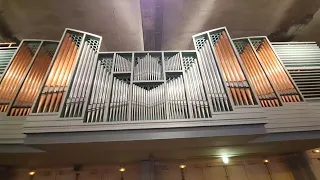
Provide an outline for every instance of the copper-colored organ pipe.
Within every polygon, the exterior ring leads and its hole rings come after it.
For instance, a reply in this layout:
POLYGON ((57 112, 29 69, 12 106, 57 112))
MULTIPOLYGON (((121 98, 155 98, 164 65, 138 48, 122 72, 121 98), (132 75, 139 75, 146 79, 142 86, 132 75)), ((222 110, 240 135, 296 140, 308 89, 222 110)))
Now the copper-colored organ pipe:
POLYGON ((3 95, 7 98, 9 98, 13 94, 15 93, 11 91, 13 91, 15 86, 14 86, 15 84, 17 88, 19 86, 17 85, 16 84, 17 80, 22 80, 20 79, 22 72, 23 68, 27 69, 27 63, 31 61, 31 54, 28 58, 28 51, 27 47, 23 46, 22 48, 21 46, 21 55, 20 53, 18 57, 17 55, 17 61, 15 61, 12 65, 12 70, 10 65, 10 68, 6 74, 7 74, 9 78, 4 79, 3 83, 4 85, 2 89, 5 91, 5 94, 1 94, 3 95))
POLYGON ((265 107, 271 107, 280 106, 279 100, 278 99, 273 89, 271 84, 265 74, 257 58, 254 53, 253 49, 251 48, 250 44, 247 44, 241 55, 240 55, 248 74, 248 77, 251 82, 255 88, 256 91, 262 106, 265 107))
POLYGON ((24 42, 20 47, 13 60, 2 80, 0 86, 0 112, 6 112, 8 108, 9 104, 13 99, 19 86, 21 81, 24 77, 23 77, 32 59, 33 54, 31 50, 28 46, 26 42, 24 42))
POLYGON ((233 49, 229 40, 226 33, 223 31, 220 36, 214 47, 217 53, 218 59, 220 63, 227 82, 228 86, 230 89, 235 105, 253 105, 255 104, 252 93, 244 75, 241 68, 236 56, 235 55, 233 49))
POLYGON ((29 114, 33 103, 40 89, 41 83, 49 66, 51 61, 51 57, 45 49, 41 48, 37 55, 31 68, 23 83, 23 84, 15 100, 9 113, 10 116, 25 116, 29 114))
POLYGON ((274 83, 277 90, 279 91, 282 101, 287 102, 300 102, 301 100, 299 94, 295 88, 292 81, 290 79, 270 46, 270 44, 265 40, 263 40, 257 52, 260 57, 263 64, 266 69, 267 74, 274 83))
MULTIPOLYGON (((54 112, 57 112, 61 102, 63 96, 65 91, 64 90, 71 75, 71 72, 75 64, 76 60, 76 56, 78 48, 77 45, 73 44, 72 53, 69 55, 71 56, 66 58, 70 59, 70 60, 67 66, 66 71, 63 72, 64 76, 61 82, 60 89, 58 90, 57 99, 55 101, 54 112)), ((50 104, 50 108, 51 110, 51 106, 50 104)))
POLYGON ((76 56, 78 52, 78 47, 71 37, 67 32, 62 41, 61 46, 57 55, 54 63, 51 69, 48 77, 45 82, 45 86, 42 92, 38 103, 36 109, 36 113, 58 112, 63 97, 69 80, 71 75, 72 69, 74 68, 76 60, 76 56))
POLYGON ((56 79, 50 88, 52 89, 52 91, 51 92, 49 88, 50 93, 52 92, 52 96, 46 100, 45 108, 44 109, 46 110, 48 106, 48 112, 53 112, 54 108, 56 103, 59 103, 58 100, 59 97, 63 91, 64 88, 63 83, 64 80, 66 76, 68 76, 69 69, 71 65, 73 62, 72 56, 76 45, 74 44, 73 43, 71 38, 69 38, 69 49, 64 59, 60 58, 63 63, 62 67, 61 67, 57 73, 56 79))
POLYGON ((225 75, 226 80, 230 89, 234 102, 236 105, 240 105, 239 101, 240 101, 238 96, 239 96, 240 93, 238 89, 234 87, 232 80, 235 79, 235 78, 232 71, 231 70, 229 66, 228 68, 226 61, 224 60, 223 53, 221 50, 220 45, 219 47, 218 41, 214 49, 216 49, 218 58, 221 64, 221 66, 225 75))
POLYGON ((49 102, 49 100, 51 96, 52 95, 48 93, 50 86, 56 78, 56 77, 58 74, 58 67, 60 68, 61 65, 59 64, 62 64, 61 58, 64 53, 65 50, 66 52, 67 40, 69 40, 69 37, 66 35, 63 40, 62 43, 61 47, 57 56, 56 61, 55 61, 47 79, 45 84, 44 91, 41 95, 40 98, 37 108, 37 112, 43 112, 45 108, 44 105, 47 98, 49 102))
POLYGON ((241 93, 238 87, 238 82, 239 78, 235 71, 234 73, 234 68, 233 70, 229 61, 230 61, 234 60, 230 58, 228 52, 225 52, 227 51, 222 48, 224 48, 222 43, 220 43, 224 40, 220 39, 222 40, 218 41, 216 45, 217 53, 221 62, 222 66, 224 70, 228 75, 227 77, 229 77, 227 81, 228 81, 229 86, 231 87, 231 91, 234 97, 235 103, 238 105, 243 105, 243 101, 241 97, 241 93))

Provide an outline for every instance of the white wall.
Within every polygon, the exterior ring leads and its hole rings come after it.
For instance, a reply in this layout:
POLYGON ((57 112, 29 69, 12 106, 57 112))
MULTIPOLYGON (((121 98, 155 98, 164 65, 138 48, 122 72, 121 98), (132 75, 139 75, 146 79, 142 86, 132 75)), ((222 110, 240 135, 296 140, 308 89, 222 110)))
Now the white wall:
MULTIPOLYGON (((320 162, 317 156, 310 154, 308 159, 304 159, 309 163, 303 163, 302 156, 298 154, 299 155, 290 155, 279 157, 270 157, 268 158, 270 162, 266 165, 261 157, 240 159, 238 158, 230 158, 230 162, 227 166, 223 164, 220 159, 216 159, 194 160, 186 162, 187 167, 183 171, 185 180, 272 180, 286 180, 320 180, 320 162), (308 170, 312 170, 314 175, 310 175, 308 170)), ((89 166, 83 166, 80 172, 78 180, 121 180, 121 174, 119 171, 120 165, 109 165, 107 166, 101 165, 89 166)), ((155 161, 154 166, 154 180, 182 180, 182 175, 181 170, 179 167, 180 162, 164 161, 155 161)), ((36 173, 32 180, 76 180, 76 173, 74 172, 72 167, 64 168, 55 167, 57 168, 36 169, 36 173)), ((126 170, 123 174, 123 180, 152 180, 151 176, 143 176, 142 163, 136 163, 134 164, 125 165, 126 170), (144 179, 141 177, 147 177, 144 179)), ((8 180, 30 180, 28 173, 29 169, 16 169, 15 168, 13 178, 8 180)))
MULTIPOLYGON (((184 169, 184 173, 185 180, 271 180, 271 175, 273 180, 315 180, 308 176, 305 168, 302 168, 304 163, 300 163, 295 156, 282 157, 271 158, 269 164, 267 165, 262 162, 263 159, 245 159, 233 161, 231 157, 230 164, 226 166, 221 163, 219 159, 213 160, 205 160, 200 162, 196 161, 191 161, 186 163, 187 167, 184 169), (292 162, 295 168, 292 170, 292 162)), ((119 171, 119 165, 114 165, 112 166, 83 166, 80 172, 79 179, 77 180, 121 180, 121 174, 119 171)), ((182 174, 178 162, 155 162, 154 171, 154 180, 182 180, 182 174)), ((76 175, 72 168, 68 168, 37 169, 33 180, 75 180, 76 175)), ((148 180, 146 179, 142 179, 141 173, 143 172, 141 168, 141 163, 135 163, 137 164, 126 165, 126 170, 124 173, 124 180, 148 180)), ((17 169, 14 174, 15 174, 12 180, 30 180, 28 173, 28 169, 17 169)), ((310 165, 315 171, 317 178, 320 178, 320 162, 316 159, 310 159, 311 164, 310 165)))

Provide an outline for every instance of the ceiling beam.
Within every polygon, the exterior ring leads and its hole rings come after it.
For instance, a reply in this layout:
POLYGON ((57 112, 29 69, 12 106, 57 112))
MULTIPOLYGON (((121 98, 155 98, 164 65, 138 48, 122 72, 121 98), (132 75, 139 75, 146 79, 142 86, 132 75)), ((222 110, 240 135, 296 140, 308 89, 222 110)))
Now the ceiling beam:
POLYGON ((144 49, 145 51, 152 50, 161 50, 162 38, 163 15, 163 0, 140 0, 142 27, 143 31, 144 49))

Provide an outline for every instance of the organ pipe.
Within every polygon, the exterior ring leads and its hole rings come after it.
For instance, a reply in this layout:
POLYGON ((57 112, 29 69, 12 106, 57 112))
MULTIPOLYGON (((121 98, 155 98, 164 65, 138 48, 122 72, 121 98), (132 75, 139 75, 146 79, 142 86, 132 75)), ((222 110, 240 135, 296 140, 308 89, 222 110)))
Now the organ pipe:
POLYGON ((240 38, 235 40, 234 41, 237 50, 239 53, 245 69, 248 74, 248 77, 252 84, 256 92, 262 106, 263 107, 272 107, 281 106, 281 101, 277 92, 275 91, 273 86, 268 77, 266 76, 265 71, 261 65, 260 61, 257 56, 253 47, 248 38, 240 38))
MULTIPOLYGON (((219 88, 212 88, 208 90, 214 94, 223 94, 219 97, 224 97, 229 94, 235 106, 244 106, 257 105, 257 101, 247 77, 243 70, 243 66, 239 60, 240 58, 236 52, 234 48, 233 43, 230 38, 226 28, 220 28, 203 33, 193 36, 195 45, 200 56, 200 59, 202 63, 202 72, 208 84, 215 84, 215 87, 221 87, 219 88), (221 72, 215 75, 214 76, 213 72, 221 72), (227 93, 225 87, 228 87, 227 93)), ((214 100, 212 104, 215 111, 220 111, 221 108, 223 111, 231 109, 228 101, 225 97, 223 103, 214 100)))
POLYGON ((12 116, 25 116, 29 114, 34 101, 41 88, 41 83, 43 80, 47 71, 52 60, 53 54, 54 54, 58 44, 58 42, 50 41, 46 41, 41 44, 41 47, 37 53, 30 69, 14 100, 11 105, 9 115, 12 116))
POLYGON ((316 42, 272 42, 272 45, 280 59, 283 63, 301 92, 304 98, 308 101, 316 101, 320 99, 320 81, 319 77, 320 71, 319 63, 320 59, 320 49, 316 42))
POLYGON ((10 62, 16 51, 17 51, 17 47, 1 47, 0 45, 0 80, 6 68, 10 62))
POLYGON ((251 42, 254 46, 258 56, 261 61, 261 63, 264 67, 267 76, 271 79, 274 84, 276 89, 279 93, 282 101, 285 102, 299 102, 303 101, 302 96, 296 86, 289 74, 285 69, 283 64, 281 63, 273 49, 269 41, 266 37, 258 37, 256 38, 252 37, 254 38, 249 38, 251 42))
POLYGON ((0 87, 0 112, 7 112, 9 106, 12 100, 14 99, 18 89, 25 77, 33 61, 33 57, 38 49, 40 44, 40 41, 22 41, 19 47, 7 68, 4 73, 1 80, 0 87))
POLYGON ((0 111, 5 113, 9 116, 39 116, 44 117, 51 116, 63 119, 81 120, 86 123, 157 120, 201 119, 209 119, 218 114, 227 113, 237 108, 256 107, 275 107, 282 106, 284 102, 299 102, 303 100, 298 90, 270 45, 269 41, 264 37, 243 38, 232 41, 226 28, 220 28, 196 34, 193 38, 196 51, 180 51, 118 52, 99 52, 102 37, 89 33, 71 29, 66 29, 59 43, 42 41, 23 41, 19 47, 0 82, 0 111))
POLYGON ((92 81, 94 69, 90 67, 94 67, 97 51, 99 50, 101 38, 97 36, 80 31, 69 29, 67 29, 63 35, 58 48, 54 56, 54 62, 50 68, 50 72, 46 75, 44 84, 41 92, 37 99, 37 102, 33 109, 33 113, 60 113, 62 117, 77 117, 84 115, 78 112, 84 108, 84 98, 87 98, 88 94, 89 83, 87 83, 92 81), (64 106, 61 112, 60 106, 64 106), (90 77, 88 80, 86 76, 90 77))

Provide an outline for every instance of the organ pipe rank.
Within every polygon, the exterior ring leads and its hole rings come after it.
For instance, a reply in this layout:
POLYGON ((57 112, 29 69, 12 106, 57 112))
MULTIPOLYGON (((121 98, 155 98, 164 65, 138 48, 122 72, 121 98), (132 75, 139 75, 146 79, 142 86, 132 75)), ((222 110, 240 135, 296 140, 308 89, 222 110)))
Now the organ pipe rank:
MULTIPOLYGON (((192 36, 196 51, 161 51, 139 52, 98 52, 102 41, 100 36, 85 32, 72 29, 66 29, 59 42, 39 40, 24 40, 17 49, 3 75, 0 84, 0 112, 7 116, 40 116, 48 119, 52 118, 81 120, 85 123, 90 123, 152 120, 157 121, 172 119, 176 120, 191 119, 210 119, 217 115, 243 108, 277 107, 284 106, 288 103, 296 103, 304 101, 303 97, 266 37, 255 37, 241 38, 232 40, 226 28, 218 28, 192 36)), ((9 57, 0 55, 0 63, 2 58, 9 57)))

